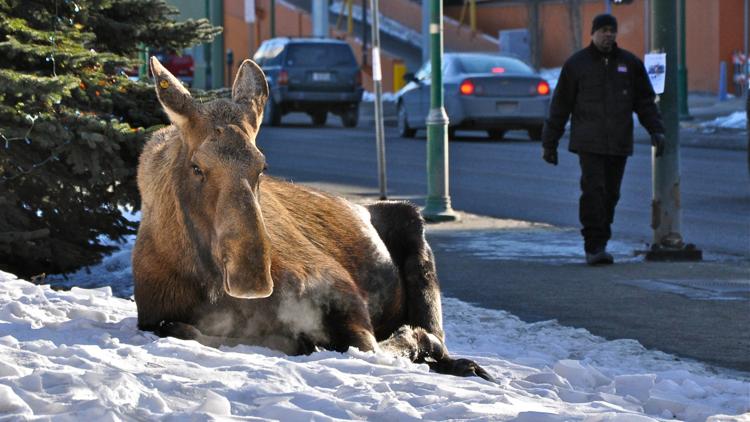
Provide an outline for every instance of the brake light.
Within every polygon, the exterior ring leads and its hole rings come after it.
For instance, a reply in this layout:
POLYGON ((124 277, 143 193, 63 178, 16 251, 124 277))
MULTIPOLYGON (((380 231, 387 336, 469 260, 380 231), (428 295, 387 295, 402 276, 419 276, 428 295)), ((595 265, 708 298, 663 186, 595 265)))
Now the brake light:
POLYGON ((550 93, 550 89, 549 84, 545 81, 540 81, 537 86, 536 90, 539 95, 547 95, 550 93))
POLYGON ((278 76, 277 81, 279 85, 287 85, 288 83, 288 72, 285 70, 280 70, 278 76))
POLYGON ((473 82, 470 80, 464 80, 461 84, 459 88, 461 94, 464 95, 470 95, 474 94, 475 90, 475 86, 473 82))
POLYGON ((500 74, 505 73, 505 68, 503 67, 493 67, 491 70, 492 73, 496 74, 500 74))

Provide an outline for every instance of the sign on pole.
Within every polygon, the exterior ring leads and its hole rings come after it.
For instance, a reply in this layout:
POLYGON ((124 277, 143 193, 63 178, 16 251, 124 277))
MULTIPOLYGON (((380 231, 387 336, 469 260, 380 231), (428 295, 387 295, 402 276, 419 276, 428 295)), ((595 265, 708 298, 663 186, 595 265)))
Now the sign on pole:
POLYGON ((660 95, 664 93, 666 69, 666 53, 653 53, 645 55, 644 63, 653 88, 656 94, 660 95))

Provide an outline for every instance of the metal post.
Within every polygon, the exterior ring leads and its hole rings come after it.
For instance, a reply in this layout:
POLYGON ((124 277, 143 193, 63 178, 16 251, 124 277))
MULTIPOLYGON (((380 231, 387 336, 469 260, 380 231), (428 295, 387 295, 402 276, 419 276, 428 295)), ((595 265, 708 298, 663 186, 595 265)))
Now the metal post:
POLYGON ((431 107, 426 120, 427 132, 427 161, 428 193, 422 213, 425 219, 429 221, 449 221, 458 219, 456 213, 452 210, 449 196, 448 157, 448 116, 444 107, 442 72, 443 38, 443 13, 441 0, 431 0, 429 33, 431 38, 430 52, 431 62, 431 107))
POLYGON ((686 245, 680 233, 681 225, 679 151, 679 129, 677 64, 676 1, 651 1, 652 23, 652 50, 666 52, 665 90, 660 99, 660 105, 665 127, 666 143, 662 157, 653 157, 653 178, 652 227, 654 231, 653 245, 646 255, 646 260, 700 260, 703 253, 692 245, 686 245))
POLYGON ((692 118, 689 112, 688 99, 688 86, 686 60, 686 11, 685 0, 679 0, 679 64, 678 68, 679 86, 679 93, 678 97, 679 105, 679 120, 691 120, 692 118))
POLYGON ((430 23, 430 0, 422 0, 422 8, 421 6, 422 14, 422 63, 427 62, 430 58, 430 46, 431 34, 429 33, 430 23))
POLYGON ((371 27, 372 35, 372 76, 375 94, 375 101, 374 105, 375 111, 376 142, 377 150, 378 167, 380 194, 380 200, 387 199, 387 190, 386 169, 385 154, 384 131, 382 100, 382 76, 380 58, 379 17, 379 7, 378 0, 371 0, 371 7, 372 23, 371 27))
POLYGON ((609 14, 611 13, 611 0, 604 0, 605 6, 605 12, 609 14))
POLYGON ((269 5, 270 11, 269 23, 270 25, 270 38, 275 38, 276 31, 275 4, 275 0, 270 0, 270 7, 269 5))
POLYGON ((328 37, 328 30, 329 26, 328 21, 328 0, 313 0, 312 3, 313 32, 313 36, 318 37, 328 37))
POLYGON ((364 69, 367 64, 367 42, 368 44, 367 35, 367 0, 362 0, 362 68, 364 69))

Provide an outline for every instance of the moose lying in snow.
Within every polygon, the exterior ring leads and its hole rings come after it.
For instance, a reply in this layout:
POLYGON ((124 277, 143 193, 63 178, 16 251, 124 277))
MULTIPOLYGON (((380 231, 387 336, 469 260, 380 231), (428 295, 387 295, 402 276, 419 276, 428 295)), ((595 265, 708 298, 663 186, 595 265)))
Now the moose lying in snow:
POLYGON ((232 91, 232 100, 217 100, 204 104, 194 101, 180 83, 153 57, 151 67, 155 79, 157 95, 173 125, 156 132, 143 150, 138 169, 138 185, 142 199, 142 218, 132 258, 139 328, 165 336, 192 339, 214 346, 243 343, 270 347, 291 354, 311 353, 318 347, 345 352, 351 345, 364 351, 381 350, 419 362, 425 362, 436 372, 465 376, 476 375, 489 380, 491 376, 472 360, 450 358, 444 343, 439 286, 431 250, 425 240, 423 221, 414 206, 398 202, 379 202, 365 208, 319 191, 265 176, 265 159, 255 142, 269 90, 264 74, 255 63, 247 59, 239 68, 232 91))

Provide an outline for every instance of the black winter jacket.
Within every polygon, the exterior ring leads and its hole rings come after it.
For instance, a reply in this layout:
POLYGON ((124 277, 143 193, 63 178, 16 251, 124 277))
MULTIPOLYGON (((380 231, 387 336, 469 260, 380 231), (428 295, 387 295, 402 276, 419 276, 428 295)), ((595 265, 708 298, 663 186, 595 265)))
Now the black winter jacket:
POLYGON ((614 45, 611 52, 604 54, 592 43, 569 58, 563 66, 553 95, 549 116, 545 123, 543 133, 543 147, 556 149, 570 115, 572 114, 569 150, 576 153, 581 152, 626 156, 633 153, 633 122, 632 113, 636 112, 640 122, 651 134, 664 132, 660 113, 655 103, 655 95, 642 61, 633 54, 614 45))

